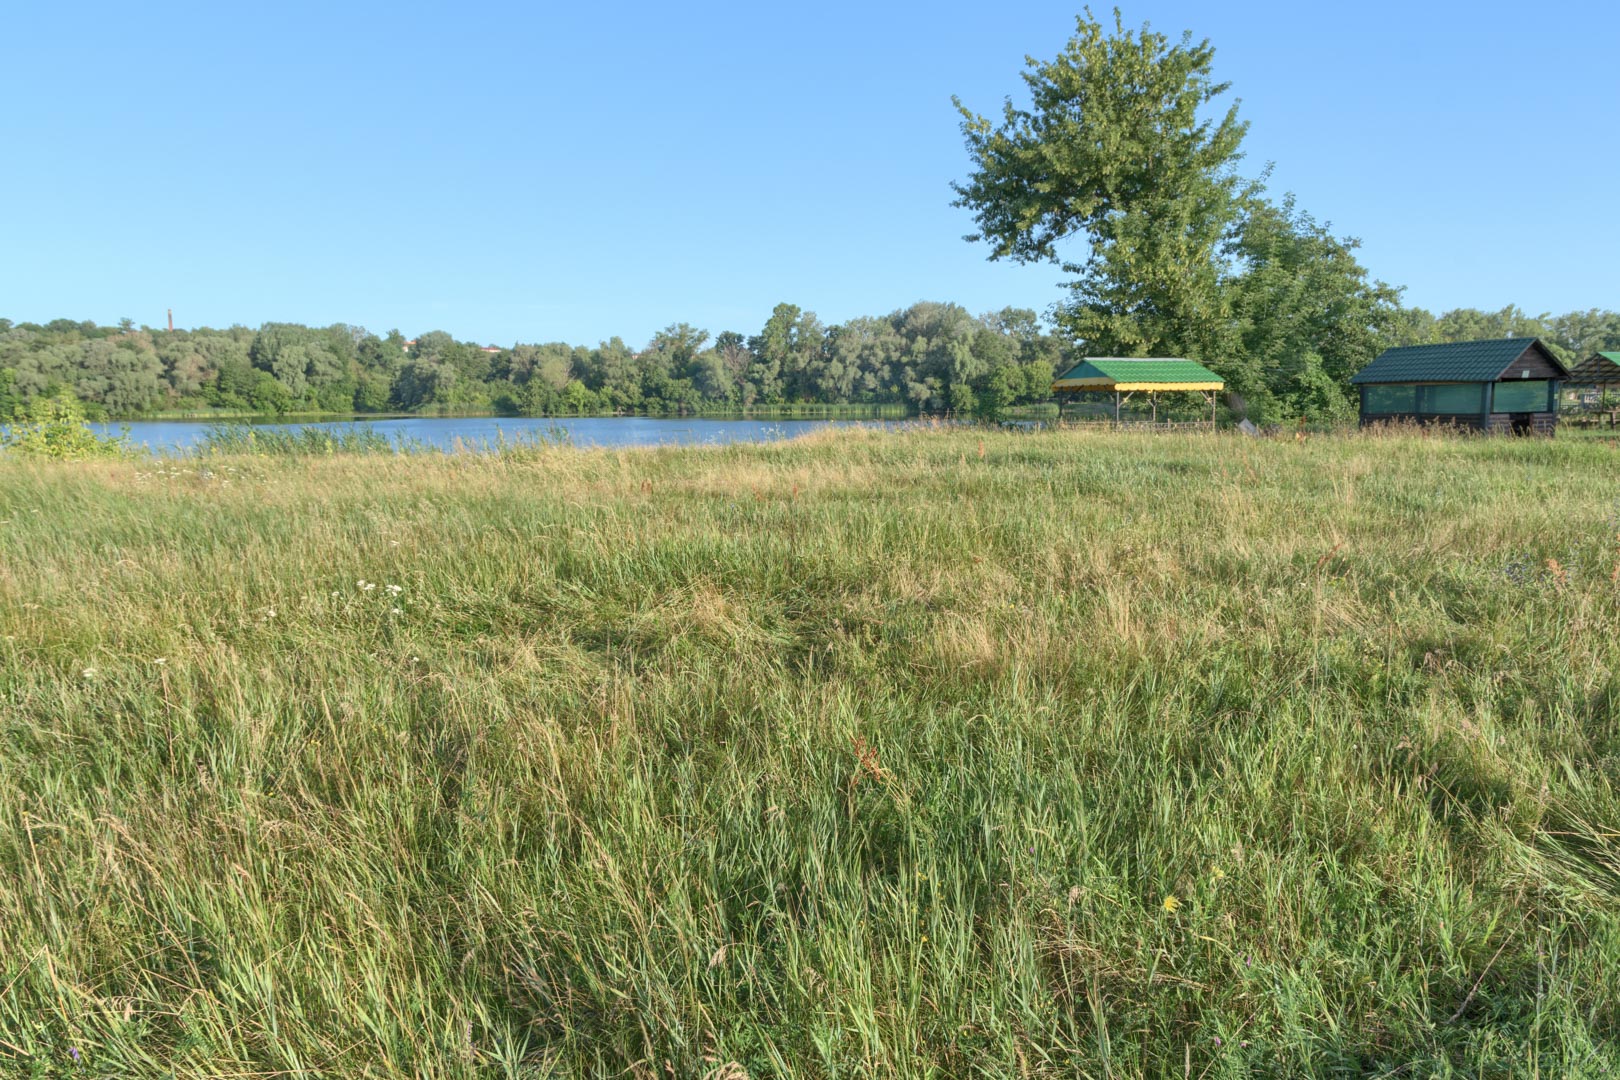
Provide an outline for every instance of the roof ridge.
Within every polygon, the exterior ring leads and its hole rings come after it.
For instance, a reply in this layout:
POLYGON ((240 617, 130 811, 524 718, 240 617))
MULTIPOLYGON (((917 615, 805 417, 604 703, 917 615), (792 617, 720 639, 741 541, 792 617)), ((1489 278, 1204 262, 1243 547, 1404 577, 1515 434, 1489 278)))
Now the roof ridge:
POLYGON ((1441 342, 1434 342, 1392 346, 1385 348, 1385 352, 1405 349, 1428 348, 1447 348, 1471 345, 1494 345, 1510 343, 1516 343, 1526 347, 1541 340, 1539 336, 1533 337, 1519 337, 1508 336, 1500 337, 1441 342))

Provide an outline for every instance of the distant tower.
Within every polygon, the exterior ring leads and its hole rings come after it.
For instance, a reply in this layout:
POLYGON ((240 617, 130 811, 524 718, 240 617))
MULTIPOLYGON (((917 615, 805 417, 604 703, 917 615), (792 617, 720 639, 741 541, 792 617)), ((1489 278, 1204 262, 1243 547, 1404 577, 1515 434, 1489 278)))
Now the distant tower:
POLYGON ((172 332, 174 328, 173 323, 173 316, 172 309, 168 309, 167 314, 168 318, 167 323, 169 332, 172 332))

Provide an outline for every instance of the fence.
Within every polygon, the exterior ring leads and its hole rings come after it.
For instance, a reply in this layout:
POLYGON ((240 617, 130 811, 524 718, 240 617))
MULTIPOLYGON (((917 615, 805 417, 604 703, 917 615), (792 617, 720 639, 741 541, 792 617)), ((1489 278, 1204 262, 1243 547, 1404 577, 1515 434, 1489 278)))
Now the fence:
POLYGON ((1095 431, 1208 432, 1216 429, 1216 424, 1209 420, 1185 421, 1159 421, 1124 419, 1117 421, 1109 419, 1061 419, 1051 422, 1051 426, 1064 430, 1095 431))
POLYGON ((1577 429, 1600 428, 1613 429, 1617 427, 1617 414, 1620 410, 1609 409, 1605 411, 1565 412, 1560 417, 1561 423, 1577 429))

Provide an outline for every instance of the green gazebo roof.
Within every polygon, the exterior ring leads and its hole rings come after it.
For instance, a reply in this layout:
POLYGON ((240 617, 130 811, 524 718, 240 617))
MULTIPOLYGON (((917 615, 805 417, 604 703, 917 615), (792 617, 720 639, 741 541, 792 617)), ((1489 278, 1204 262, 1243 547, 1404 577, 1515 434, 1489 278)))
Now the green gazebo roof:
POLYGON ((1177 358, 1088 358, 1053 381, 1055 389, 1220 389, 1225 386, 1221 377, 1195 361, 1177 358))

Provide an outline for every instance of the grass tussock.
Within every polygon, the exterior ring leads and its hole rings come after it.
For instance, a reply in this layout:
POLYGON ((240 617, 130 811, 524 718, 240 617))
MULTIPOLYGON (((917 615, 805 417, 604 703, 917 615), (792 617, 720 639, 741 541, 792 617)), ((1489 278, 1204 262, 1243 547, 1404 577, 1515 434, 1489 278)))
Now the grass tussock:
POLYGON ((1593 1075, 1620 1067, 1619 525, 1608 445, 1379 435, 1283 441, 1077 433, 824 433, 785 444, 625 452, 537 446, 484 455, 348 454, 343 444, 168 461, 0 464, 0 1073, 41 1076, 991 1076, 1593 1075))

